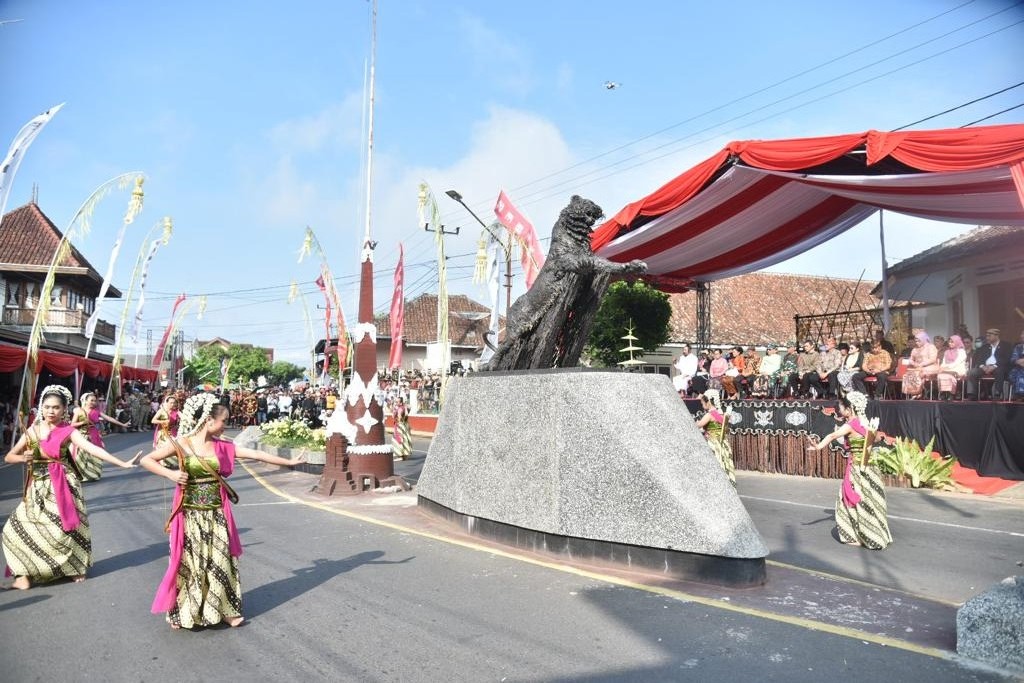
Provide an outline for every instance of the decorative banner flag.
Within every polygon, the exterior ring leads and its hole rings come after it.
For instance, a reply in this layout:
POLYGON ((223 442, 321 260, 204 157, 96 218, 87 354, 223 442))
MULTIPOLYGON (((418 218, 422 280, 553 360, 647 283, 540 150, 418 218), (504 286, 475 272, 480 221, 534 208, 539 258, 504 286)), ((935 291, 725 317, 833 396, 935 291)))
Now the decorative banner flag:
POLYGON ((202 295, 199 300, 197 315, 197 320, 202 320, 203 315, 207 307, 208 300, 206 295, 202 295))
POLYGON ((142 188, 144 177, 138 177, 135 181, 135 185, 129 205, 109 257, 108 264, 101 286, 100 291, 95 300, 95 307, 85 326, 85 337, 91 340, 93 339, 100 314, 100 305, 109 288, 115 263, 121 247, 127 227, 133 223, 135 218, 142 209, 144 194, 142 188))
POLYGON ((2 220, 15 175, 27 149, 42 129, 65 104, 61 103, 36 116, 21 128, 13 140, 0 168, 0 220, 2 220))
POLYGON ((331 279, 325 263, 321 265, 321 275, 317 278, 315 282, 325 298, 325 328, 324 359, 322 367, 322 383, 326 383, 326 379, 328 375, 330 363, 330 356, 327 350, 331 340, 331 328, 332 302, 327 288, 326 281, 331 279), (325 273, 329 276, 325 279, 325 273))
POLYGON ((524 271, 527 290, 531 287, 545 261, 545 257, 533 226, 512 204, 505 192, 501 190, 494 209, 496 216, 502 224, 521 243, 521 264, 524 271))
POLYGON ((404 245, 399 243, 399 256, 394 275, 394 289, 390 312, 391 334, 391 345, 388 364, 388 369, 398 369, 402 366, 403 344, 404 314, 404 245))
POLYGON ((143 310, 145 302, 145 288, 148 276, 149 265, 162 242, 156 240, 151 243, 148 253, 142 265, 142 269, 140 277, 139 300, 137 305, 130 337, 132 342, 137 342, 142 319, 143 319, 143 310))
MULTIPOLYGON (((488 242, 488 256, 485 276, 488 289, 488 299, 490 303, 490 317, 488 335, 488 340, 497 347, 499 332, 499 274, 500 270, 499 261, 499 254, 502 249, 500 242, 492 234, 488 242)), ((488 362, 494 353, 493 349, 485 343, 484 347, 479 360, 484 363, 488 362)))
POLYGON ((220 387, 222 392, 225 390, 230 368, 233 358, 225 356, 221 362, 221 380, 220 387))
POLYGON ((337 313, 337 336, 338 342, 335 348, 339 367, 339 384, 343 384, 343 374, 344 368, 348 366, 347 362, 349 349, 348 339, 345 320, 339 294, 325 259, 323 267, 328 275, 327 280, 327 288, 337 313))
POLYGON ((180 305, 186 298, 186 294, 182 293, 177 298, 172 309, 171 319, 163 335, 152 360, 152 367, 156 368, 159 367, 163 359, 166 344, 173 328, 175 323, 175 315, 180 305))

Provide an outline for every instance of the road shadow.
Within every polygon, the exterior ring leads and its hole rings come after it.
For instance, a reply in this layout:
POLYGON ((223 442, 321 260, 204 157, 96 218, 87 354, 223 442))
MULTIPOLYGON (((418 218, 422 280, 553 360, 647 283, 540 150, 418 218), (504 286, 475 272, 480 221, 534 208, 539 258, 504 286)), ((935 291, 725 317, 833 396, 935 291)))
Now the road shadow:
POLYGON ((34 595, 29 595, 5 604, 0 605, 0 612, 7 610, 23 607, 50 599, 53 596, 42 594, 38 594, 34 595))
POLYGON ((165 540, 158 543, 154 543, 117 555, 105 558, 94 563, 93 567, 89 571, 89 577, 96 577, 128 568, 144 565, 163 557, 167 557, 169 552, 168 544, 165 540))
POLYGON ((402 564, 411 561, 413 557, 395 561, 377 559, 384 556, 384 551, 368 551, 337 560, 318 559, 312 561, 312 565, 292 570, 292 576, 268 583, 243 593, 244 612, 248 620, 271 611, 275 608, 321 585, 332 578, 367 564, 402 564))

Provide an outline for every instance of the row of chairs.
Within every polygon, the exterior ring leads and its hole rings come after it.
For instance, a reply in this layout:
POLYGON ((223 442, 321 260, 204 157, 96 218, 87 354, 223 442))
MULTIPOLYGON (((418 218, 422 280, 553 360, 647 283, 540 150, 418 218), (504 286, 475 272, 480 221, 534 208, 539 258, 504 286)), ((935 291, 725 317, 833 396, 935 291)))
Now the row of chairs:
MULTIPOLYGON (((888 378, 883 396, 878 397, 875 388, 877 381, 875 377, 867 377, 863 380, 869 388, 872 396, 884 399, 897 399, 906 397, 902 390, 903 375, 906 369, 906 365, 900 364, 895 375, 888 378)), ((928 377, 923 380, 922 395, 931 400, 938 398, 939 390, 937 377, 928 377)), ((994 395, 994 377, 980 377, 979 382, 979 400, 986 396, 990 401, 994 395)), ((966 399, 966 378, 959 378, 954 387, 953 396, 962 401, 966 399)), ((1009 381, 1004 381, 1002 389, 1002 396, 1009 396, 1009 381)))

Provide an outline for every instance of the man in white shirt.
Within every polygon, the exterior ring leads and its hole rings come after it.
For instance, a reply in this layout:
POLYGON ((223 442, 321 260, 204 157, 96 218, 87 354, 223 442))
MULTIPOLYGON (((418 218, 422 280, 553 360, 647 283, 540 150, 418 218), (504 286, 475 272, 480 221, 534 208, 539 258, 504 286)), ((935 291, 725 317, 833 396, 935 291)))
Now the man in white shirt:
POLYGON ((691 380, 696 375, 698 364, 696 355, 692 354, 690 346, 687 343, 682 348, 682 353, 677 359, 674 365, 678 373, 673 379, 673 383, 676 390, 683 396, 687 394, 691 380))

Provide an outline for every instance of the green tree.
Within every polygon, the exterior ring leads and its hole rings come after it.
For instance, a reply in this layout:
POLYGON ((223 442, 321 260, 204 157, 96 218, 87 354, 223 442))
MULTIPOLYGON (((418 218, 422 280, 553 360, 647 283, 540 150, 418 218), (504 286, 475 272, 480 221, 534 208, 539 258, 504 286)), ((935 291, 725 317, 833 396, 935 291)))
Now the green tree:
POLYGON ((226 350, 218 346, 205 347, 198 350, 185 366, 185 381, 190 387, 206 383, 217 385, 221 382, 222 362, 225 358, 229 359, 227 383, 247 383, 251 380, 255 381, 259 375, 269 375, 271 367, 264 349, 245 345, 232 344, 226 350))
POLYGON ((270 365, 269 373, 266 375, 268 383, 272 385, 284 385, 294 379, 299 379, 303 377, 305 372, 302 367, 286 361, 276 361, 270 365))
POLYGON ((669 323, 671 315, 671 307, 668 295, 640 281, 633 282, 619 281, 610 286, 596 315, 585 352, 596 365, 613 367, 625 357, 619 350, 629 345, 620 338, 625 335, 631 320, 634 328, 633 333, 638 339, 637 344, 647 351, 653 351, 669 340, 670 334, 669 323))

